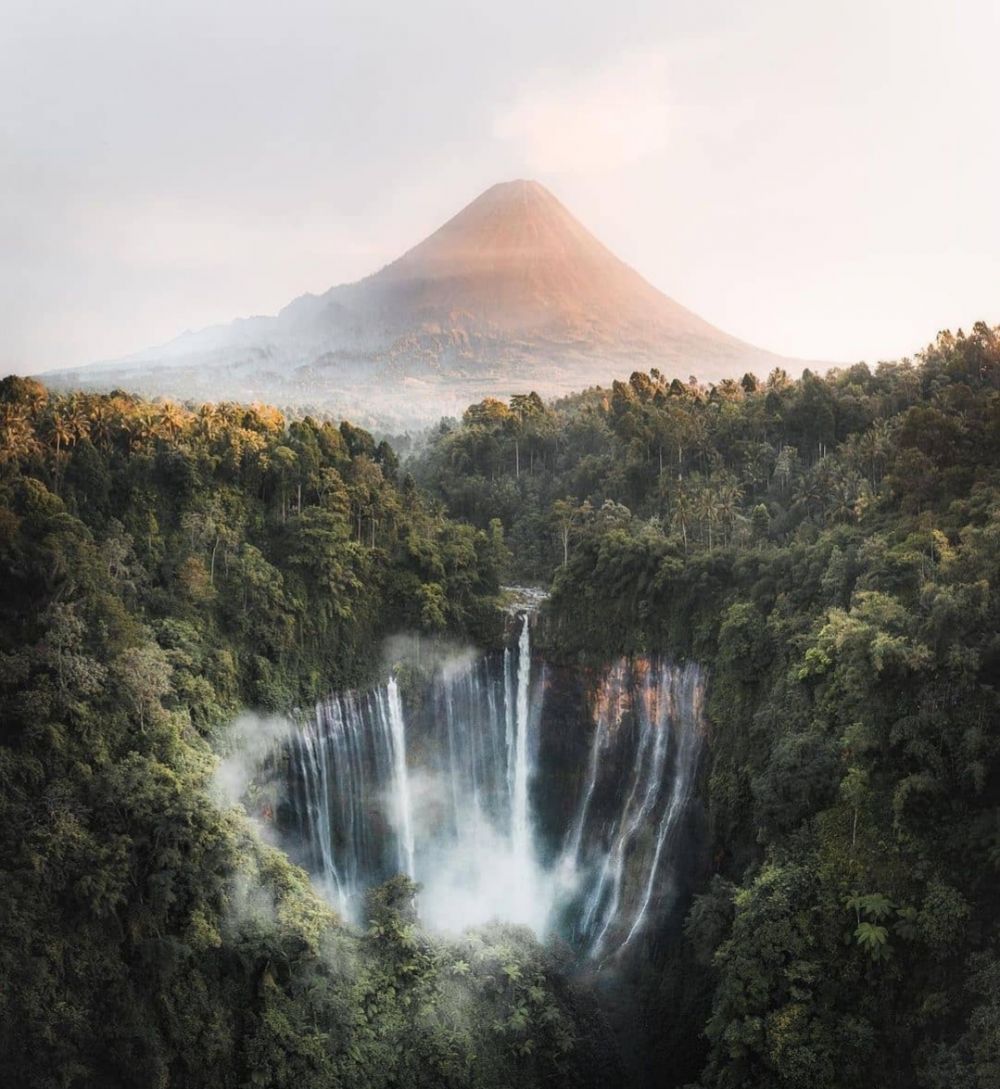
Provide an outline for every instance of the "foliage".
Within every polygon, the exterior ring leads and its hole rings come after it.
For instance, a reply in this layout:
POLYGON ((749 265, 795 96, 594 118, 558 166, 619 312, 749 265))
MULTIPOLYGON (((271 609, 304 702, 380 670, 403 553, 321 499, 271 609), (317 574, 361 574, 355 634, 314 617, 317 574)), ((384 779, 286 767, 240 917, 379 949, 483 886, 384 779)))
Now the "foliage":
MULTIPOLYGON (((916 362, 859 366, 791 380, 781 372, 705 388, 651 372, 559 402, 521 433, 521 478, 512 472, 511 432, 477 410, 434 435, 414 473, 474 525, 500 514, 520 578, 553 578, 544 626, 548 654, 594 665, 629 651, 694 655, 710 668, 711 757, 705 773, 713 877, 693 903, 686 930, 688 951, 657 962, 670 987, 647 986, 639 1004, 654 1008, 654 1033, 707 1034, 700 1085, 707 1087, 994 1087, 1000 1067, 995 986, 1000 958, 1000 703, 1000 331, 980 324, 968 335, 941 334, 916 362), (656 995, 697 990, 708 971, 714 994, 679 1030, 656 995)), ((658 1084, 677 1084, 672 1070, 658 1084)))
POLYGON ((421 936, 405 906, 413 890, 400 878, 373 896, 367 933, 350 930, 313 893, 304 874, 256 836, 241 809, 220 809, 210 794, 215 763, 210 744, 237 710, 249 705, 289 708, 332 687, 368 681, 383 636, 407 626, 493 639, 498 591, 494 536, 449 521, 398 474, 394 453, 357 428, 291 420, 262 406, 153 404, 124 395, 54 397, 34 381, 12 378, 0 383, 0 985, 0 1084, 22 1087, 319 1087, 595 1085, 594 1046, 576 1031, 582 1002, 559 977, 561 968, 524 933, 495 932, 446 943, 421 936))
POLYGON ((696 656, 709 666, 710 758, 704 772, 710 861, 681 935, 647 933, 637 944, 638 1020, 684 1058, 649 1073, 652 1085, 698 1080, 703 1089, 992 1088, 1000 1070, 1000 736, 1000 332, 978 324, 968 336, 943 334, 916 361, 701 386, 646 373, 547 407, 534 395, 482 402, 439 428, 409 465, 357 427, 286 419, 264 406, 150 404, 125 395, 55 398, 31 379, 0 382, 0 862, 0 1077, 10 1085, 610 1085, 618 1078, 597 1013, 567 981, 564 964, 516 928, 491 928, 450 943, 424 935, 411 914, 412 886, 398 878, 372 895, 364 934, 347 929, 311 894, 304 875, 255 838, 242 816, 210 802, 211 740, 234 711, 248 704, 282 708, 366 678, 383 635, 398 627, 495 639, 499 574, 553 581, 541 633, 548 655, 588 665, 640 650, 696 656))

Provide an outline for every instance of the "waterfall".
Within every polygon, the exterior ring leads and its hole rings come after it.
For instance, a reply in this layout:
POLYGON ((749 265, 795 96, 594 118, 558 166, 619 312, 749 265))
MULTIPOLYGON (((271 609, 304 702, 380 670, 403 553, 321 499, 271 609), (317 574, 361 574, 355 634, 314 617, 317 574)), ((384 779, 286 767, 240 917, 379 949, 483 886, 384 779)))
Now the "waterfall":
POLYGON ((700 748, 702 720, 702 678, 696 665, 679 669, 666 663, 620 662, 608 673, 598 699, 597 719, 590 759, 590 771, 564 855, 564 866, 571 855, 577 866, 581 865, 582 840, 595 789, 601 752, 609 743, 624 754, 630 748, 624 722, 629 718, 635 738, 627 789, 618 791, 621 799, 607 828, 594 829, 597 838, 576 919, 577 941, 595 960, 622 951, 643 928, 661 876, 661 858, 689 805, 700 748), (647 842, 651 826, 656 829, 651 849, 647 842))
POLYGON ((637 748, 631 788, 597 881, 590 895, 584 921, 584 928, 595 928, 591 952, 596 958, 603 949, 609 930, 617 920, 621 901, 626 856, 637 834, 649 820, 658 795, 662 788, 664 764, 667 750, 668 730, 659 713, 659 706, 664 694, 650 691, 650 678, 648 674, 643 679, 643 698, 639 707, 640 741, 637 748))
POLYGON ((585 789, 566 845, 563 850, 561 865, 564 869, 575 869, 579 859, 582 837, 597 780, 601 752, 604 742, 607 726, 605 717, 602 713, 598 718, 588 764, 588 771, 585 789))
POLYGON ((414 854, 414 845, 408 773, 406 758, 405 723, 397 684, 394 677, 389 680, 386 691, 393 753, 393 793, 395 798, 397 827, 399 831, 400 866, 409 877, 415 877, 414 854))
POLYGON ((413 849, 403 715, 394 679, 384 688, 365 694, 348 693, 335 695, 320 703, 312 720, 293 738, 290 764, 293 775, 291 800, 306 847, 304 863, 318 875, 320 885, 343 914, 353 916, 362 890, 374 879, 383 879, 398 869, 413 872, 413 849), (382 836, 375 810, 384 801, 389 809, 384 821, 392 831, 382 836))
POLYGON ((358 918, 365 890, 397 872, 419 877, 422 888, 417 904, 426 925, 453 931, 495 918, 522 923, 543 935, 555 926, 582 954, 601 964, 636 942, 651 919, 661 918, 674 897, 682 829, 690 811, 702 738, 702 678, 697 666, 642 659, 615 662, 579 706, 592 712, 578 727, 589 734, 576 769, 540 764, 540 754, 560 752, 555 722, 548 668, 532 670, 530 615, 520 613, 516 641, 499 656, 449 658, 404 700, 394 677, 367 693, 339 693, 321 702, 289 744, 287 834, 290 849, 313 874, 318 887, 347 918, 358 918), (552 772, 576 777, 570 805, 544 794, 552 772), (560 817, 539 824, 540 806, 555 802, 560 817))
POLYGON ((432 722, 424 726, 432 735, 425 738, 429 749, 424 769, 435 775, 438 789, 450 797, 450 833, 453 840, 483 833, 487 824, 510 826, 510 778, 508 774, 508 743, 506 679, 498 674, 491 659, 463 659, 446 664, 431 684, 431 704, 435 711, 432 722))
POLYGON ((518 646, 517 687, 515 722, 512 810, 512 842, 515 856, 525 859, 531 858, 531 834, 528 797, 531 751, 529 734, 530 724, 529 692, 530 686, 530 629, 529 616, 526 612, 522 618, 522 626, 518 646))
POLYGON ((679 820, 690 800, 693 784, 702 709, 702 687, 698 673, 692 670, 682 681, 685 697, 680 703, 679 713, 683 716, 679 739, 675 773, 670 784, 669 801, 664 809, 658 826, 655 850, 650 864, 642 897, 632 923, 621 946, 623 951, 641 930, 645 921, 652 896, 664 848, 677 827, 679 820))
POLYGON ((313 847, 322 885, 343 913, 348 907, 348 895, 335 863, 332 841, 333 825, 327 776, 326 734, 320 730, 318 718, 306 725, 296 742, 293 758, 299 773, 298 778, 301 788, 301 804, 298 808, 300 833, 303 842, 313 847))
POLYGON ((505 733, 505 776, 507 787, 507 796, 510 801, 514 797, 515 740, 516 735, 513 669, 511 650, 508 646, 503 654, 504 715, 505 733))

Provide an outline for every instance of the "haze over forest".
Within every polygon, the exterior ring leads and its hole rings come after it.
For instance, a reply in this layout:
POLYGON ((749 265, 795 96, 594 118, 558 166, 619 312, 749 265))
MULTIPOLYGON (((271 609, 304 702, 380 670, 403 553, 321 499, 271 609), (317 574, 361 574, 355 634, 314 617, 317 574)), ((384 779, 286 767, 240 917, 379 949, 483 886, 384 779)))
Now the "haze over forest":
POLYGON ((723 2, 378 6, 310 1, 15 3, 0 39, 0 377, 0 488, 0 1086, 47 1089, 1000 1089, 1000 165, 993 77, 1000 11, 994 4, 723 2))

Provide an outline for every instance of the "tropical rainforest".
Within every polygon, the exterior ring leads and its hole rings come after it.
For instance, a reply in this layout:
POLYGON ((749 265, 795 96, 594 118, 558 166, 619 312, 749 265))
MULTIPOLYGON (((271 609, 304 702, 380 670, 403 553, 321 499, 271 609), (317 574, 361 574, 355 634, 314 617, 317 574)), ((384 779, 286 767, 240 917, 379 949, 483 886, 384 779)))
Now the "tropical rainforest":
POLYGON ((435 428, 401 463, 391 444, 355 427, 254 406, 151 403, 125 393, 55 395, 28 378, 0 382, 0 1081, 11 1086, 642 1086, 759 1089, 992 1089, 1000 1084, 1000 394, 1000 331, 980 324, 968 334, 942 334, 912 361, 700 384, 651 371, 547 405, 535 395, 485 400, 435 428), (370 891, 361 926, 340 918, 239 807, 212 791, 229 724, 245 708, 282 713, 369 679, 385 637, 403 630, 497 647, 502 641, 501 584, 513 581, 550 587, 539 629, 546 657, 586 671, 621 655, 663 654, 706 667, 709 743, 697 786, 706 828, 694 889, 612 979, 596 978, 564 947, 499 922, 452 938, 421 927, 412 882, 401 875, 370 891))

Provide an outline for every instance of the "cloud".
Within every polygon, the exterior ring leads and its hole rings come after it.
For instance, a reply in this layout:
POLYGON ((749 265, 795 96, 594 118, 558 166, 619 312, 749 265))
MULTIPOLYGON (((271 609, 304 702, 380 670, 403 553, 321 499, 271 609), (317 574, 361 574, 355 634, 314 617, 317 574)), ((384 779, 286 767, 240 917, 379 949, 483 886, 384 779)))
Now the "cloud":
POLYGON ((527 168, 543 173, 563 173, 612 170, 636 163, 662 150, 667 144, 670 118, 667 66, 664 56, 651 51, 628 54, 608 66, 575 77, 549 70, 521 86, 513 100, 500 109, 494 120, 493 133, 496 138, 515 146, 527 168))

